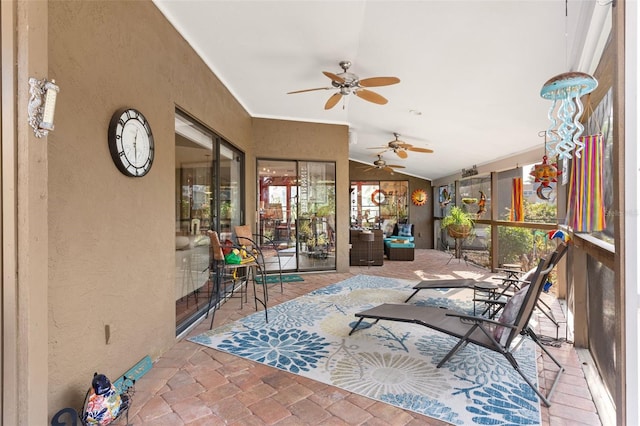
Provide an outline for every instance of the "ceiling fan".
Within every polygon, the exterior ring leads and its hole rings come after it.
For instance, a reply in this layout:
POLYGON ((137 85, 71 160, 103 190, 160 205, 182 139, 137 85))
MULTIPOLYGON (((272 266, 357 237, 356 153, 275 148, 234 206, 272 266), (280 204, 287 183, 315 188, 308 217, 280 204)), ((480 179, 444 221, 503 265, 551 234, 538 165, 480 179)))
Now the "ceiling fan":
POLYGON ((426 148, 415 147, 412 145, 398 139, 400 135, 397 133, 393 133, 395 137, 395 140, 388 142, 387 146, 379 147, 373 147, 367 149, 383 149, 382 153, 391 150, 401 158, 404 159, 408 157, 407 151, 426 153, 433 153, 434 151, 430 149, 426 148))
POLYGON ((391 165, 387 164, 385 160, 383 160, 381 154, 378 154, 378 159, 373 162, 373 165, 364 169, 365 172, 374 169, 380 169, 388 172, 392 175, 394 173, 394 169, 399 168, 405 168, 405 166, 399 165, 391 165))
POLYGON ((360 80, 358 76, 348 71, 351 65, 351 61, 341 61, 339 64, 343 71, 342 73, 336 74, 327 71, 323 71, 324 75, 331 79, 331 87, 325 87, 300 90, 286 93, 291 94, 313 91, 338 89, 339 91, 331 96, 326 103, 324 109, 328 110, 334 107, 346 95, 353 94, 367 101, 381 105, 385 104, 389 101, 382 96, 365 88, 368 87, 378 87, 396 84, 400 82, 399 78, 395 77, 373 77, 360 80))

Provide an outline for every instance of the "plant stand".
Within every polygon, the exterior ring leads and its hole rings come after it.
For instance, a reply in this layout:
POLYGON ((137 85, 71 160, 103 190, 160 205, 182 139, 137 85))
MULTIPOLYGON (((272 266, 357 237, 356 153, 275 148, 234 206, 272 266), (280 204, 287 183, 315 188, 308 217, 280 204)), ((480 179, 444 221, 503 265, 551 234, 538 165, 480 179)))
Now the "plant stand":
POLYGON ((465 264, 468 265, 466 256, 462 256, 462 241, 470 235, 471 231, 471 227, 462 225, 451 225, 447 227, 448 235, 455 239, 455 246, 454 253, 446 264, 449 264, 452 259, 455 258, 460 262, 460 259, 464 258, 465 264))

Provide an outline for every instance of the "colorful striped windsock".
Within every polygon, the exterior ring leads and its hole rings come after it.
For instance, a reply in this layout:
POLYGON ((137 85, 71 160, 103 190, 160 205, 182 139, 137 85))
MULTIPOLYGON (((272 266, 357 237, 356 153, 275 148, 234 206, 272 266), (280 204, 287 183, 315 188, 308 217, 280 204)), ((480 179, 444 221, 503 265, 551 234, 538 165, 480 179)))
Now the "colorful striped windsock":
POLYGON ((603 169, 603 138, 602 134, 581 136, 580 140, 584 143, 584 149, 580 158, 574 157, 570 177, 566 224, 576 232, 591 232, 604 230, 606 226, 604 200, 603 169))

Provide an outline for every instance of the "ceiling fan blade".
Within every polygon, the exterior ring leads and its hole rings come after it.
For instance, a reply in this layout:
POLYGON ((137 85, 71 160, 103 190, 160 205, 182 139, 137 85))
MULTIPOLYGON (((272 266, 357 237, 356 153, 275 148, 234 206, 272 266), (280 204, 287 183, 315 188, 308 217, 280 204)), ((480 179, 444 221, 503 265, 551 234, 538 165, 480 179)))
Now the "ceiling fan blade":
POLYGON ((399 157, 403 159, 406 159, 408 156, 407 152, 404 150, 396 150, 395 152, 398 156, 399 157))
POLYGON ((382 149, 387 150, 388 148, 388 146, 383 146, 381 147, 369 147, 366 149, 382 149))
POLYGON ((387 167, 398 168, 405 168, 405 166, 399 165, 387 165, 387 167))
POLYGON ((333 108, 339 102, 342 97, 342 95, 340 92, 333 94, 328 100, 325 105, 324 109, 327 110, 333 108))
POLYGON ((366 172, 370 171, 371 170, 377 168, 375 167, 367 167, 369 168, 364 168, 363 171, 366 172))
POLYGON ((327 72, 328 71, 323 71, 323 74, 329 78, 333 81, 339 84, 344 84, 345 82, 345 80, 341 77, 333 73, 327 72))
POLYGON ((288 92, 286 93, 288 94, 293 94, 307 92, 311 91, 324 90, 335 89, 332 87, 322 87, 324 88, 320 88, 306 89, 296 91, 288 92))
POLYGON ((407 148, 407 150, 415 152, 429 153, 433 153, 434 151, 430 149, 425 148, 413 147, 409 147, 411 148, 407 148))
POLYGON ((390 173, 390 174, 394 174, 394 169, 389 166, 385 166, 384 168, 383 166, 383 170, 384 170, 390 173))
POLYGON ((375 77, 371 78, 368 78, 360 80, 359 85, 365 87, 375 87, 391 85, 399 83, 400 79, 396 77, 375 77))
POLYGON ((382 96, 374 92, 370 91, 366 89, 359 89, 353 92, 359 97, 370 102, 382 105, 387 104, 388 100, 382 96))

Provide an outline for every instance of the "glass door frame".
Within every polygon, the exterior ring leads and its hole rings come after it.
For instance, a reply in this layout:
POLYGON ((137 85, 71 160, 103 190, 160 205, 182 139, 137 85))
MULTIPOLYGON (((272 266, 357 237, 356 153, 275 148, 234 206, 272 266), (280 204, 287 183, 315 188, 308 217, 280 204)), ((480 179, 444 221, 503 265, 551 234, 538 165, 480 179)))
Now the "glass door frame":
POLYGON ((293 256, 283 256, 283 271, 294 272, 332 270, 336 270, 336 210, 335 205, 336 185, 335 176, 337 163, 329 161, 321 161, 257 158, 256 163, 256 200, 258 208, 256 223, 258 233, 274 238, 281 250, 294 250, 293 256), (269 189, 272 181, 276 187, 286 186, 284 201, 280 196, 272 199, 269 189), (282 239, 284 232, 287 238, 282 239), (318 176, 324 176, 320 181, 318 176))
POLYGON ((217 136, 214 141, 216 153, 213 162, 214 187, 211 200, 212 204, 211 209, 213 213, 212 222, 214 225, 211 229, 217 231, 222 242, 227 238, 232 240, 234 235, 233 226, 244 224, 246 207, 245 198, 246 189, 245 182, 245 157, 243 152, 222 138, 217 136), (233 192, 230 187, 224 190, 230 193, 223 197, 222 179, 220 171, 223 156, 222 150, 229 150, 233 156, 230 162, 232 165, 234 160, 239 163, 237 190, 238 196, 234 196, 233 192), (222 220, 229 220, 229 224, 223 228, 222 220))
MULTIPOLYGON (((192 279, 195 272, 198 282, 194 284, 194 289, 176 300, 176 337, 186 331, 202 317, 206 315, 212 282, 203 275, 209 276, 210 254, 210 245, 207 234, 207 230, 215 230, 220 236, 222 229, 220 220, 223 207, 221 194, 223 182, 221 176, 223 151, 230 152, 229 164, 238 164, 238 169, 232 174, 238 179, 232 183, 231 178, 228 186, 237 185, 235 192, 227 197, 235 202, 232 216, 225 231, 232 230, 233 226, 242 224, 245 217, 246 200, 245 171, 245 154, 240 150, 186 113, 176 109, 176 134, 206 149, 206 145, 211 145, 210 155, 203 155, 211 159, 202 158, 193 164, 199 166, 209 164, 209 191, 204 190, 209 203, 208 218, 201 215, 198 222, 200 226, 196 230, 191 223, 186 236, 189 240, 188 247, 178 247, 178 235, 183 241, 185 229, 182 225, 183 190, 182 186, 183 167, 176 162, 175 166, 177 183, 180 187, 174 189, 177 204, 175 221, 176 243, 176 287, 179 280, 192 279), (191 296, 193 301, 185 304, 188 310, 183 312, 184 316, 178 324, 178 305, 184 298, 188 301, 191 296), (198 259, 197 269, 192 266, 193 257, 204 258, 204 266, 198 259), (199 137, 210 138, 210 142, 193 142, 199 137), (182 265, 182 269, 178 270, 178 261, 182 265), (193 249, 198 253, 190 253, 193 249)), ((204 214, 207 210, 204 206, 199 213, 204 214)), ((187 195, 191 201, 191 192, 187 195)), ((176 294, 180 289, 176 288, 176 294)))

